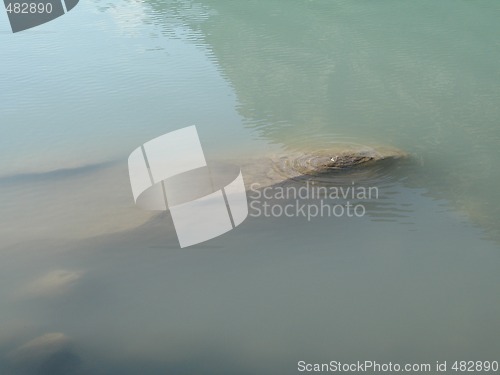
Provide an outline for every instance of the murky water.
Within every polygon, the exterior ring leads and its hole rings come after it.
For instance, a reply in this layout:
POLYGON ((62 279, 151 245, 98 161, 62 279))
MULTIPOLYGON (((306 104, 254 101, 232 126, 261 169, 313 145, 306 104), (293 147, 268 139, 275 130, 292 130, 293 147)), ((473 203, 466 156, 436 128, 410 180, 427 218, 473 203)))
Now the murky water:
POLYGON ((87 1, 60 19, 24 32, 11 35, 5 14, 0 15, 1 54, 0 221, 0 372, 7 374, 294 374, 299 361, 314 363, 365 361, 412 363, 465 360, 499 360, 500 206, 496 194, 500 176, 496 163, 500 158, 500 42, 500 5, 495 1, 470 2, 262 1, 87 1), (235 230, 204 243, 180 250, 170 213, 154 214, 133 206, 126 161, 131 151, 154 137, 195 123, 208 158, 240 165, 249 191, 249 218, 235 230), (394 163, 312 178, 316 185, 290 175, 290 156, 310 152, 342 144, 356 144, 365 148, 392 147, 408 154, 394 163), (291 193, 304 187, 319 194, 298 198, 291 193), (364 208, 348 216, 347 204, 364 208), (253 160, 285 160, 274 166, 253 160), (360 194, 361 188, 372 188, 372 195, 360 194))

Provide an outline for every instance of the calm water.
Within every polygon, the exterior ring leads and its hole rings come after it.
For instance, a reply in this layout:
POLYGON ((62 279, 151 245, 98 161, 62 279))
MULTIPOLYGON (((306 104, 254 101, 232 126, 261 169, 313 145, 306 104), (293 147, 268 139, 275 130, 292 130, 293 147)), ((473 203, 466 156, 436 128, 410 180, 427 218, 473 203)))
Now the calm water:
POLYGON ((496 0, 476 2, 450 1, 266 1, 85 1, 62 18, 22 33, 11 34, 6 15, 0 13, 0 124, 2 132, 0 139, 0 374, 295 374, 298 361, 315 362, 372 360, 405 364, 463 360, 500 360, 500 272, 500 206, 496 192, 500 182, 500 126, 500 4, 496 0), (169 213, 156 215, 133 206, 126 163, 130 152, 148 139, 196 123, 206 155, 224 161, 246 160, 244 171, 247 184, 260 179, 250 160, 265 155, 328 147, 333 142, 352 142, 371 146, 388 145, 405 151, 410 156, 396 166, 370 176, 369 183, 379 189, 378 199, 367 201, 364 217, 249 217, 240 227, 218 238, 180 250, 169 213))

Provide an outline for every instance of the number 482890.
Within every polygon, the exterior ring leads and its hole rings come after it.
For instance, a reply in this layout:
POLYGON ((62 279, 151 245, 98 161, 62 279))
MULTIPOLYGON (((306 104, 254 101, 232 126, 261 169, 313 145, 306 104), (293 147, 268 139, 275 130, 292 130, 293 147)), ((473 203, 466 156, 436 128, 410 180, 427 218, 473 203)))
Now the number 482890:
POLYGON ((7 13, 22 14, 32 14, 51 13, 53 8, 51 3, 8 3, 6 7, 7 13))
POLYGON ((452 366, 452 370, 456 371, 465 372, 480 372, 482 371, 487 372, 492 371, 496 372, 499 368, 499 364, 498 361, 455 361, 452 366))

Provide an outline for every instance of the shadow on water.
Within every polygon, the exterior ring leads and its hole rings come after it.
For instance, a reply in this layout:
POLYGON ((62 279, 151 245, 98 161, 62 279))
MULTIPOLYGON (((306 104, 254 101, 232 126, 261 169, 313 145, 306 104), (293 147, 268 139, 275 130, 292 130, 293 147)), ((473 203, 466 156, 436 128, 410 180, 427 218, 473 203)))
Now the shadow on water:
MULTIPOLYGON (((152 374, 196 372, 206 374, 290 374, 296 369, 297 358, 307 357, 323 362, 333 350, 343 362, 365 356, 379 360, 405 360, 410 350, 412 360, 431 360, 438 349, 444 358, 460 355, 493 355, 497 349, 499 304, 492 298, 498 285, 497 253, 485 242, 478 245, 462 228, 454 227, 452 236, 441 236, 437 226, 446 215, 428 216, 421 204, 430 201, 415 193, 415 208, 407 205, 413 189, 405 187, 406 172, 415 161, 411 159, 399 159, 367 169, 351 170, 320 177, 329 179, 318 186, 333 187, 369 186, 377 182, 379 195, 362 218, 302 217, 250 217, 240 226, 224 235, 185 249, 179 248, 170 213, 162 213, 134 229, 65 243, 35 241, 21 244, 2 265, 2 273, 14 288, 37 275, 54 270, 80 270, 73 279, 63 278, 14 299, 8 295, 4 318, 14 314, 22 321, 42 321, 44 330, 64 332, 36 337, 18 333, 13 341, 0 340, 0 359, 5 351, 15 367, 20 353, 30 358, 27 374, 38 373, 30 369, 50 368, 52 372, 72 374, 105 372, 135 374, 140 367, 152 374), (431 236, 433 246, 421 246, 422 236, 431 236), (50 248, 66 249, 56 257, 47 255, 50 248), (486 323, 471 331, 469 323, 478 319, 486 323), (394 224, 416 224, 418 232, 394 224), (474 242, 478 247, 475 252, 468 251, 474 242), (63 289, 65 280, 72 283, 63 289), (463 241, 465 246, 452 246, 463 241), (17 265, 12 271, 8 263, 17 265), (450 342, 449 337, 460 338, 450 342)), ((316 176, 305 175, 268 186, 274 189, 293 187, 299 189, 316 176)), ((293 204, 296 198, 271 197, 265 202, 282 205, 293 204)), ((317 204, 322 197, 300 198, 300 204, 317 204)), ((329 199, 343 205, 345 200, 329 199)))
MULTIPOLYGON (((405 360, 411 351, 411 360, 431 360, 438 349, 443 359, 459 355, 494 355, 497 351, 499 303, 493 296, 498 286, 497 254, 486 241, 479 244, 463 228, 439 222, 447 215, 429 215, 425 210, 437 208, 418 192, 405 186, 408 171, 419 166, 413 158, 401 158, 343 171, 295 176, 267 186, 276 192, 283 188, 300 189, 313 179, 321 187, 378 187, 378 199, 353 199, 352 203, 366 204, 366 215, 360 218, 338 217, 254 217, 254 212, 237 228, 208 242, 180 249, 170 213, 158 214, 146 223, 127 230, 74 241, 34 241, 21 243, 11 249, 0 264, 0 270, 11 293, 1 296, 6 304, 1 317, 9 322, 10 336, 0 335, 0 367, 7 374, 91 374, 108 373, 134 374, 144 370, 151 374, 171 373, 234 374, 287 374, 295 372, 297 359, 305 357, 323 362, 333 352, 344 361, 367 357, 379 360, 405 360), (471 332, 468 322, 485 321, 471 332), (453 236, 441 236, 441 224, 447 225, 445 232, 453 236), (432 242, 433 246, 422 246, 421 239, 432 242)), ((271 197, 262 201, 283 207, 296 201, 294 197, 271 197)), ((250 171, 242 165, 248 183, 262 181, 263 176, 256 170, 250 171)), ((300 204, 313 205, 325 197, 299 198, 300 204)), ((327 203, 345 205, 345 199, 330 198, 327 203)), ((256 190, 249 190, 249 202, 255 201, 256 190)), ((260 164, 260 172, 267 172, 268 162, 260 164)))

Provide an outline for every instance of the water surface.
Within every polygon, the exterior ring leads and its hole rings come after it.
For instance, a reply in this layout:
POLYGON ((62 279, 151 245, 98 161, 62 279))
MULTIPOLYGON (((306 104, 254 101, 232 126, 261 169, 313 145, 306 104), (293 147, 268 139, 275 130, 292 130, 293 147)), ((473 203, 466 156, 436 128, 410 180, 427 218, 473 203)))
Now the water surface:
POLYGON ((185 374, 294 374, 299 360, 314 362, 372 360, 405 363, 465 360, 498 360, 500 302, 498 298, 500 253, 498 186, 500 77, 499 4, 495 1, 392 2, 342 1, 201 1, 87 1, 59 19, 23 33, 10 34, 6 16, 0 16, 1 64, 0 211, 0 262, 1 288, 0 372, 8 374, 185 374), (364 217, 250 217, 235 230, 200 245, 180 250, 170 215, 145 212, 133 205, 126 164, 129 152, 151 138, 196 123, 207 156, 227 162, 242 161, 247 184, 260 179, 250 158, 328 147, 333 142, 351 142, 371 146, 387 145, 404 150, 410 156, 393 168, 371 176, 369 183, 379 189, 379 198, 366 201, 364 217))

